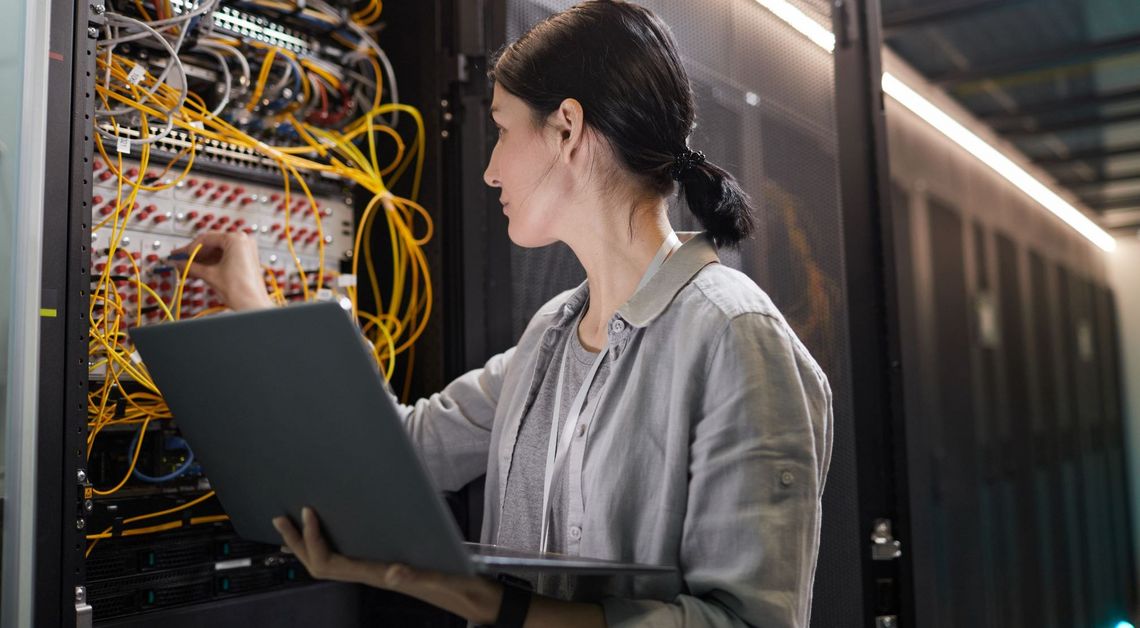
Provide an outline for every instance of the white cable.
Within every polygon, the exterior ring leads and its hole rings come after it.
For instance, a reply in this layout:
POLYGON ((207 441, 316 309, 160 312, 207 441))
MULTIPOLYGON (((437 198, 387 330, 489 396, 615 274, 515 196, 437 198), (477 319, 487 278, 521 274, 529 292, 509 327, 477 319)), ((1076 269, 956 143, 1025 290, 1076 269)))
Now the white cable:
POLYGON ((198 44, 199 47, 213 49, 218 51, 227 53, 237 59, 242 70, 241 78, 239 81, 239 87, 243 89, 248 88, 251 82, 251 70, 248 61, 243 53, 236 48, 227 44, 215 41, 203 41, 198 44))
POLYGON ((223 73, 225 90, 220 102, 210 114, 210 118, 214 118, 218 116, 225 107, 229 105, 232 91, 232 76, 228 67, 228 63, 219 51, 203 45, 199 45, 194 48, 216 59, 223 73))
MULTIPOLYGON (((152 85, 139 100, 139 104, 144 104, 154 96, 160 85, 164 83, 172 68, 177 66, 181 75, 180 96, 179 103, 170 111, 171 115, 184 104, 187 93, 187 75, 178 56, 178 51, 184 39, 188 29, 182 29, 176 42, 172 44, 160 33, 146 23, 136 19, 122 15, 108 12, 105 16, 110 24, 116 22, 127 25, 141 27, 165 48, 169 55, 171 62, 167 64, 163 71, 156 79, 152 85)), ((115 116, 122 115, 132 112, 133 108, 128 105, 117 109, 97 110, 96 114, 115 116)), ((109 82, 104 86, 110 90, 109 82)))
MULTIPOLYGON (((142 104, 154 94, 162 83, 172 67, 177 67, 182 80, 179 91, 179 99, 175 106, 167 110, 167 120, 163 130, 156 135, 137 139, 128 139, 133 144, 144 144, 157 142, 169 135, 173 128, 175 114, 184 104, 188 93, 187 76, 181 61, 178 56, 176 48, 164 37, 147 24, 138 20, 117 14, 111 13, 106 13, 109 25, 113 22, 124 22, 131 25, 141 27, 150 33, 167 51, 171 60, 160 77, 156 79, 153 86, 138 103, 142 104)), ((118 109, 97 110, 97 115, 116 116, 134 112, 134 108, 129 106, 118 109)), ((117 141, 122 138, 103 129, 101 125, 96 125, 96 129, 101 135, 117 141)), ((187 29, 183 28, 180 36, 179 45, 187 29)))

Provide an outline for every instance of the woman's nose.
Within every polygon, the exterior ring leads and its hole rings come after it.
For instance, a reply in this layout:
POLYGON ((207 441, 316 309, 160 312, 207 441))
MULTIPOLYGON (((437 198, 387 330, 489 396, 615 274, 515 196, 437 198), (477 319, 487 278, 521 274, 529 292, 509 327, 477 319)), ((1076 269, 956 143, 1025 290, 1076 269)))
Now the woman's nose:
POLYGON ((493 171, 490 164, 485 171, 483 176, 485 183, 489 186, 497 188, 501 186, 497 173, 493 171))
POLYGON ((501 187, 495 156, 495 152, 493 151, 483 175, 485 183, 489 186, 497 188, 501 187))

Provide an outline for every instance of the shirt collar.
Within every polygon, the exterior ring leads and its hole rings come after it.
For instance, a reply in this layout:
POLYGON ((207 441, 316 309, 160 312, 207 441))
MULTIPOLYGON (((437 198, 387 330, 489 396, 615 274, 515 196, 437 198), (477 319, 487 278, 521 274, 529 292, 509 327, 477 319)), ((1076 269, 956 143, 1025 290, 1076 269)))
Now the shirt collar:
POLYGON ((618 309, 618 314, 633 326, 640 327, 646 326, 662 313, 684 286, 688 284, 698 272, 710 263, 720 262, 715 247, 704 232, 677 233, 683 243, 664 263, 641 290, 637 291, 625 304, 618 309))
MULTIPOLYGON (((706 265, 719 261, 715 247, 704 232, 678 232, 683 243, 663 264, 644 286, 619 308, 616 315, 635 327, 645 327, 664 311, 683 287, 706 265)), ((588 283, 583 281, 562 304, 556 315, 553 327, 562 327, 576 316, 585 303, 588 296, 588 283)))

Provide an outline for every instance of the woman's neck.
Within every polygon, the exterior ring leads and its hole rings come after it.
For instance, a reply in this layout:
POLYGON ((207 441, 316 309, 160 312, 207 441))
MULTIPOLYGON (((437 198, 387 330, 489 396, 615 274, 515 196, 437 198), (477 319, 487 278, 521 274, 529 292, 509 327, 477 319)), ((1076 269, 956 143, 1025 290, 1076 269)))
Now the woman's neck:
POLYGON ((665 239, 672 230, 665 212, 665 203, 662 199, 658 205, 639 207, 634 210, 632 226, 624 212, 606 211, 592 212, 597 218, 593 225, 582 224, 583 230, 566 241, 586 271, 590 302, 579 327, 579 337, 588 349, 599 350, 605 344, 607 323, 613 315, 635 292, 640 281, 665 239))

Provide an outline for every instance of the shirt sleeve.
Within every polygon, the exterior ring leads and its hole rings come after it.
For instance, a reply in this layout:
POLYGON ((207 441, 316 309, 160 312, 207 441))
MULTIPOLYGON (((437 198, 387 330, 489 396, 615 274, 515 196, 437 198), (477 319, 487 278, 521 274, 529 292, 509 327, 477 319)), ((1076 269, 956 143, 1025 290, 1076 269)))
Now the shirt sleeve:
POLYGON ((609 627, 651 626, 713 626, 808 627, 821 517, 820 499, 831 453, 832 410, 830 389, 825 377, 782 319, 756 313, 738 315, 727 324, 709 355, 700 417, 694 418, 690 439, 690 478, 679 565, 688 591, 671 602, 609 598, 602 602, 609 627))
POLYGON ((457 490, 486 472, 492 426, 505 375, 515 348, 511 349, 490 358, 482 368, 473 370, 457 378, 440 392, 419 400, 413 405, 397 405, 410 438, 437 487, 443 490, 457 490))

